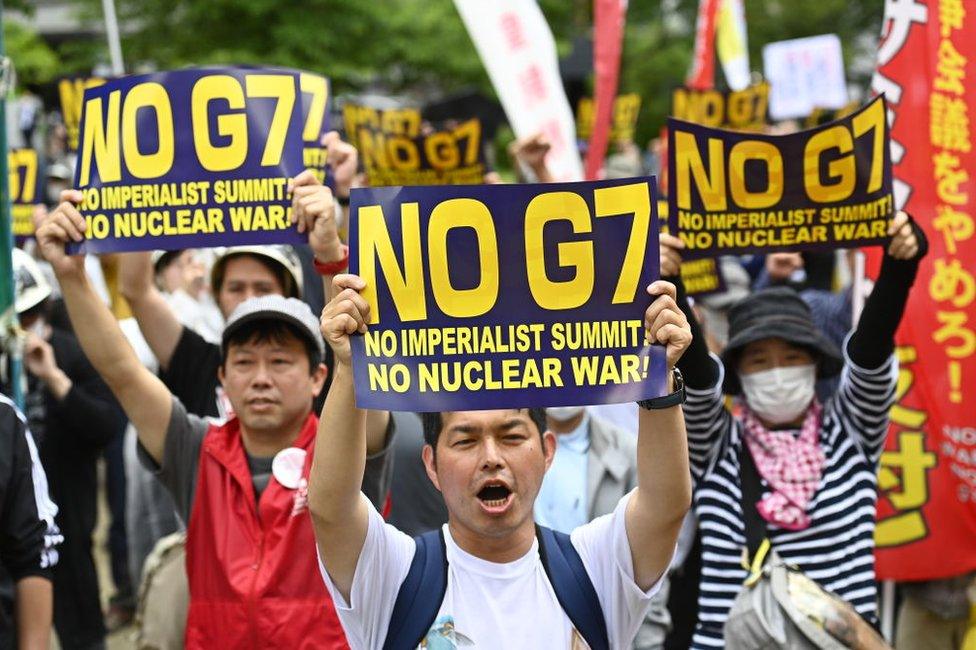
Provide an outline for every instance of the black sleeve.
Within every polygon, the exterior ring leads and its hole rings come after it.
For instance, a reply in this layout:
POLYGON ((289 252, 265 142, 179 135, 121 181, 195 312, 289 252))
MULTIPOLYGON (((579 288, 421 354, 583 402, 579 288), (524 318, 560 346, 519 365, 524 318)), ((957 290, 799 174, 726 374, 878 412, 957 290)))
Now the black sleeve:
POLYGON ((108 387, 86 357, 72 334, 65 332, 57 332, 56 336, 52 336, 52 345, 59 365, 72 382, 72 387, 60 401, 49 394, 49 424, 47 428, 49 433, 60 432, 69 437, 69 441, 90 448, 101 449, 123 430, 125 419, 124 413, 108 387))
POLYGON ((0 515, 0 562, 15 582, 30 576, 50 577, 52 562, 45 545, 46 522, 40 517, 34 487, 33 466, 26 437, 26 426, 11 406, 0 402, 0 437, 3 441, 3 453, 9 460, 3 463, 5 483, 0 488, 2 495, 2 511, 0 515))
POLYGON ((719 369, 715 361, 711 358, 702 328, 691 308, 685 288, 680 277, 666 277, 661 279, 674 283, 677 289, 677 304, 688 319, 693 339, 689 347, 678 361, 677 366, 681 372, 685 383, 689 387, 695 389, 707 389, 713 387, 719 379, 719 369))
POLYGON ((848 354, 851 360, 860 367, 872 369, 881 366, 894 350, 894 336, 902 318, 910 290, 914 282, 920 262, 928 250, 927 238, 921 228, 912 219, 911 223, 919 244, 919 251, 912 260, 898 260, 884 254, 878 279, 864 306, 856 328, 848 342, 848 354))
POLYGON ((219 417, 216 400, 217 373, 221 360, 220 346, 207 341, 193 330, 184 326, 179 340, 167 368, 159 373, 160 378, 173 395, 184 405, 189 413, 204 417, 219 417))

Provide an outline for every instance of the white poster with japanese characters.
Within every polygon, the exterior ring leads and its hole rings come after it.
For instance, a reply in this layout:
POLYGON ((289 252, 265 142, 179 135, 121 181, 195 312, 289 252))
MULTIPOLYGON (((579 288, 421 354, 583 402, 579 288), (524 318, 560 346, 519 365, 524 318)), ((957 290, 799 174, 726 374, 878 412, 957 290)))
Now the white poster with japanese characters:
POLYGON ((556 181, 578 181, 583 179, 583 168, 576 146, 574 117, 565 93, 559 73, 555 42, 550 29, 535 0, 455 0, 455 4, 483 62, 516 136, 521 139, 542 132, 552 146, 546 161, 556 181))
POLYGON ((848 103, 848 93, 840 39, 835 33, 817 36, 776 42, 765 45, 763 49, 764 74, 771 87, 769 112, 772 119, 779 120, 806 117, 816 108, 827 109, 841 109, 848 103))

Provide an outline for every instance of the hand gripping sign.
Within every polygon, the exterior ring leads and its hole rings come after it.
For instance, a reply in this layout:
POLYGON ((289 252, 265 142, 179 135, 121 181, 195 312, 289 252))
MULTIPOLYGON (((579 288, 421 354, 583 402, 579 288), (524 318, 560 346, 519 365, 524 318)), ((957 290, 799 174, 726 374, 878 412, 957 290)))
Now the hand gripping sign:
POLYGON ((352 338, 353 368, 359 407, 420 411, 552 406, 634 401, 665 393, 665 349, 646 344, 643 317, 651 299, 645 288, 658 277, 658 228, 653 177, 567 184, 395 187, 352 190, 349 270, 366 280, 364 295, 371 308, 367 333, 352 338))
POLYGON ((792 250, 821 250, 877 244, 887 240, 887 222, 893 211, 891 162, 883 96, 878 98, 847 118, 811 130, 782 136, 771 136, 723 131, 669 119, 669 229, 685 241, 684 259, 693 259, 721 255, 792 250))
POLYGON ((290 223, 290 198, 287 191, 288 180, 303 170, 302 116, 299 74, 285 71, 252 69, 188 69, 116 79, 85 91, 75 181, 84 198, 78 209, 87 221, 86 240, 75 249, 92 253, 267 243, 297 243, 304 240, 290 223))

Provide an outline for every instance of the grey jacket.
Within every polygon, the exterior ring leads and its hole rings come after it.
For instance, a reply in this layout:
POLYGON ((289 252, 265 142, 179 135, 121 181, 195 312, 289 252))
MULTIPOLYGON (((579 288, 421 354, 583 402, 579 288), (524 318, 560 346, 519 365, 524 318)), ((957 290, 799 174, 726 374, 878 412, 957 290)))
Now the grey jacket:
MULTIPOLYGON (((587 461, 587 496, 588 514, 590 519, 612 512, 621 498, 637 486, 637 468, 636 464, 637 436, 605 420, 591 414, 589 416, 589 429, 590 443, 587 461)), ((653 599, 651 607, 637 634, 633 647, 638 650, 655 650, 663 648, 664 640, 671 626, 671 618, 666 606, 669 592, 666 576, 661 588, 653 599)))

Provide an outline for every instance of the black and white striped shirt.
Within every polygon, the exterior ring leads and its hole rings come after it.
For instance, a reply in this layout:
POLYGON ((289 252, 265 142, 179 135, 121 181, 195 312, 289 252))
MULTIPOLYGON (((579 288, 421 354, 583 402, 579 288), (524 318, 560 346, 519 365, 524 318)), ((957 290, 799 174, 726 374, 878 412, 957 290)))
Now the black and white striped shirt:
MULTIPOLYGON (((857 368, 849 358, 844 344, 845 364, 837 392, 825 404, 820 434, 825 460, 821 482, 811 500, 808 511, 812 518, 810 527, 801 531, 786 531, 769 523, 768 534, 773 546, 784 561, 798 566, 811 578, 851 603, 861 615, 873 620, 876 613, 876 588, 873 549, 877 492, 876 473, 888 426, 888 412, 894 400, 898 364, 892 355, 879 369, 857 368)), ((698 619, 692 648, 724 647, 723 625, 748 573, 742 566, 742 550, 746 544, 741 503, 739 456, 743 440, 742 425, 724 406, 721 392, 723 364, 713 357, 720 370, 717 384, 709 390, 688 389, 684 412, 688 431, 691 465, 695 481, 694 506, 702 535, 702 567, 698 619)))

